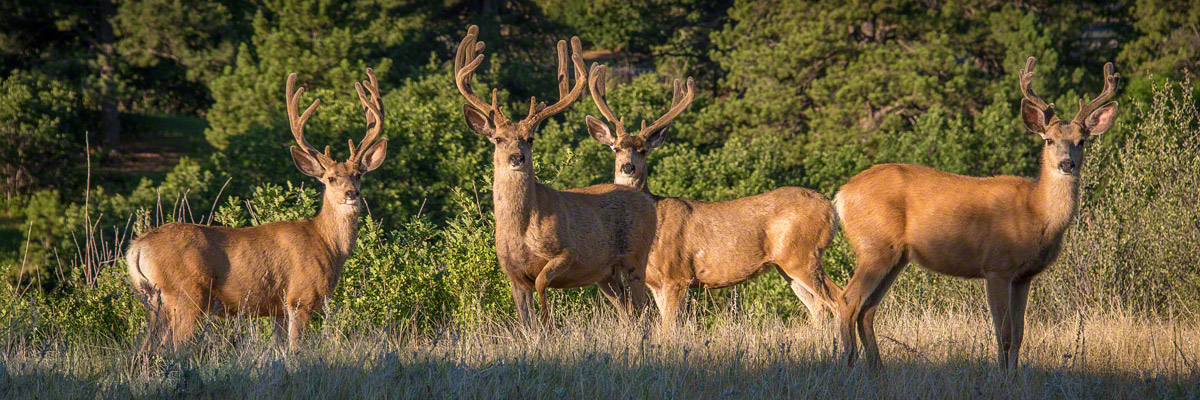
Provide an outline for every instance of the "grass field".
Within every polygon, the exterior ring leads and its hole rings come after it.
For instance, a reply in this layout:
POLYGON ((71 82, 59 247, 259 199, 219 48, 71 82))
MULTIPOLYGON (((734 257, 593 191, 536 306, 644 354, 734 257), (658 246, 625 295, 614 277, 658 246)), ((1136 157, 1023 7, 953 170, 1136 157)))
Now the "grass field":
POLYGON ((388 329, 346 330, 335 312, 299 351, 289 352, 270 338, 264 321, 237 320, 208 323, 189 353, 157 360, 149 368, 133 353, 137 343, 94 339, 83 344, 21 343, 17 335, 5 337, 0 376, 0 393, 9 398, 128 398, 132 397, 249 398, 314 397, 353 398, 716 398, 1195 398, 1200 395, 1200 327, 1193 323, 1152 320, 1116 313, 1052 320, 1034 315, 1029 320, 1021 368, 1011 374, 999 371, 994 364, 995 347, 986 311, 962 309, 931 312, 883 309, 878 322, 885 367, 882 373, 847 367, 833 359, 837 346, 830 330, 810 327, 805 321, 753 320, 735 313, 723 313, 712 323, 691 323, 674 331, 620 323, 602 305, 559 320, 553 330, 528 330, 499 320, 474 329, 449 327, 417 335, 402 326, 388 329))

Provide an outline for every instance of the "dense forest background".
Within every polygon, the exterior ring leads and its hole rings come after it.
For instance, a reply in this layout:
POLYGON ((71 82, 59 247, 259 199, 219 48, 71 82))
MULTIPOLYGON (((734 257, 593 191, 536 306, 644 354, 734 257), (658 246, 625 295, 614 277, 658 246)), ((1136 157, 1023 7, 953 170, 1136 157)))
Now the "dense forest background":
MULTIPOLYGON (((365 125, 351 85, 373 66, 384 94, 388 156, 384 166, 363 179, 370 215, 338 300, 381 319, 403 306, 433 305, 430 314, 463 317, 465 308, 511 307, 490 246, 491 146, 467 130, 450 71, 454 49, 469 24, 478 24, 488 48, 475 84, 499 89, 509 109, 524 110, 529 96, 551 98, 555 92, 553 43, 576 34, 583 40, 586 61, 606 63, 611 70, 609 103, 619 115, 653 120, 666 109, 672 79, 695 76, 700 94, 671 130, 665 146, 650 155, 650 189, 657 194, 711 200, 732 199, 791 184, 831 194, 850 177, 876 162, 914 162, 966 175, 1035 174, 1040 140, 1017 119, 1017 73, 1028 56, 1038 57, 1036 89, 1063 116, 1073 116, 1079 100, 1101 90, 1101 66, 1111 60, 1121 75, 1119 122, 1089 147, 1084 208, 1057 278, 1071 285, 1086 280, 1089 298, 1121 298, 1151 308, 1183 301, 1200 286, 1195 244, 1200 218, 1184 206, 1197 200, 1195 88, 1187 72, 1200 69, 1200 7, 1190 1, 923 1, 477 0, 237 1, 13 0, 0 3, 0 261, 10 300, 25 296, 60 313, 84 303, 115 309, 135 303, 123 288, 120 244, 149 228, 172 219, 239 226, 312 215, 320 197, 291 162, 282 83, 293 71, 322 104, 308 126, 309 142, 333 145, 335 157, 345 157, 344 140, 361 138, 365 125), (78 294, 109 279, 111 290, 78 294)), ((588 137, 582 120, 597 109, 587 97, 544 125, 534 148, 541 180, 558 189, 612 181, 612 152, 588 137)), ((786 302, 763 302, 766 310, 799 310, 783 285, 756 283, 746 290, 786 302)), ((826 260, 839 281, 851 273, 852 257, 840 242, 826 260)), ((61 318, 64 322, 117 326, 134 324, 117 313, 61 318)), ((937 295, 971 288, 916 284, 937 295)), ((939 283, 936 276, 919 274, 910 279, 939 283)))

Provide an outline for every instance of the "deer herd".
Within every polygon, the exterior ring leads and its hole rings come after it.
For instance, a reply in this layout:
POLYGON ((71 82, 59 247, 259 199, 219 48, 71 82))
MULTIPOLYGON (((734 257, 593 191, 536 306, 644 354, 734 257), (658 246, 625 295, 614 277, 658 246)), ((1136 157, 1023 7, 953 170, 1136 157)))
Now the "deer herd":
MULTIPOLYGON (((661 117, 632 134, 606 104, 606 67, 594 64, 586 69, 579 38, 557 42, 558 98, 551 106, 531 98, 527 117, 510 121, 492 89, 490 102, 474 94, 471 78, 484 59, 478 28, 472 25, 458 46, 453 71, 455 86, 465 100, 463 111, 467 127, 493 144, 493 192, 496 256, 511 285, 519 322, 531 325, 536 291, 540 324, 549 323, 546 288, 572 288, 596 285, 625 321, 641 320, 651 293, 662 325, 676 326, 689 288, 715 288, 736 285, 774 268, 780 272, 816 324, 833 318, 845 363, 855 364, 860 341, 870 367, 881 365, 874 329, 875 311, 893 282, 910 262, 945 275, 985 281, 1001 368, 1016 368, 1022 341, 1026 303, 1033 278, 1055 261, 1067 226, 1077 210, 1084 142, 1112 126, 1117 106, 1113 98, 1118 79, 1111 62, 1104 65, 1104 90, 1066 123, 1033 90, 1033 56, 1019 73, 1021 122, 1044 140, 1039 175, 1033 179, 1009 176, 969 177, 911 164, 878 164, 854 176, 830 200, 820 192, 791 186, 735 200, 713 202, 653 195, 647 185, 647 154, 662 145, 675 118, 685 111, 696 95, 694 80, 674 81, 671 105, 661 117), (587 116, 584 122, 591 137, 614 151, 614 183, 559 191, 536 180, 530 150, 541 123, 568 108, 587 91, 604 120, 587 116), (858 262, 844 290, 825 274, 821 257, 840 227, 858 262)), ((350 157, 341 163, 304 140, 304 125, 320 103, 317 99, 301 113, 297 107, 305 88, 295 89, 296 73, 288 76, 285 87, 286 109, 295 145, 290 150, 296 168, 325 185, 320 212, 309 220, 278 222, 240 229, 180 223, 166 224, 134 239, 126 254, 130 282, 148 308, 149 321, 141 352, 149 355, 161 347, 182 348, 201 316, 274 316, 276 337, 295 347, 315 309, 320 308, 336 288, 344 264, 354 249, 359 218, 361 177, 382 165, 386 152, 383 104, 375 74, 367 69, 368 80, 354 85, 365 114, 366 135, 357 146, 350 140, 350 157)))

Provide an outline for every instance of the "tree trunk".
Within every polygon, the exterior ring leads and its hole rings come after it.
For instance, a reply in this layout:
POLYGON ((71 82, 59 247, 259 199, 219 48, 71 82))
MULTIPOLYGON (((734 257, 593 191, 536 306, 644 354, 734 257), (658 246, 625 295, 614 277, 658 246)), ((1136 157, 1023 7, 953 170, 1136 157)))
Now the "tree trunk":
POLYGON ((101 1, 101 12, 97 19, 99 34, 99 52, 98 59, 100 67, 101 89, 101 120, 103 135, 103 145, 110 153, 119 151, 121 130, 119 116, 115 61, 117 56, 115 48, 115 37, 110 20, 114 13, 113 4, 109 1, 101 1))

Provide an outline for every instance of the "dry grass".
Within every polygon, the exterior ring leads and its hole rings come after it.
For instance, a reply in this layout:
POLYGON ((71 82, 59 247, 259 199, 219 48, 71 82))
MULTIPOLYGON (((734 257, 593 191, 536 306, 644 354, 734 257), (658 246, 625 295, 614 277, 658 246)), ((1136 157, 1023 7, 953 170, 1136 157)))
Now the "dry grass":
POLYGON ((602 306, 585 314, 563 317, 554 331, 527 330, 496 322, 477 329, 446 328, 434 333, 414 334, 403 328, 346 331, 335 314, 320 332, 310 335, 306 349, 290 354, 273 344, 262 321, 211 322, 189 355, 159 360, 148 370, 132 355, 133 343, 28 344, 6 336, 0 376, 0 393, 13 398, 237 397, 242 398, 314 397, 519 398, 710 398, 714 397, 823 398, 1049 398, 1200 397, 1200 326, 1193 322, 1152 321, 1122 314, 1088 315, 1052 320, 1036 316, 1030 321, 1021 369, 1010 375, 997 371, 993 361, 995 350, 986 311, 980 310, 934 311, 881 310, 878 324, 886 370, 880 375, 832 361, 836 346, 831 332, 809 327, 803 322, 757 321, 734 314, 720 316, 722 322, 667 331, 620 324, 602 306))

